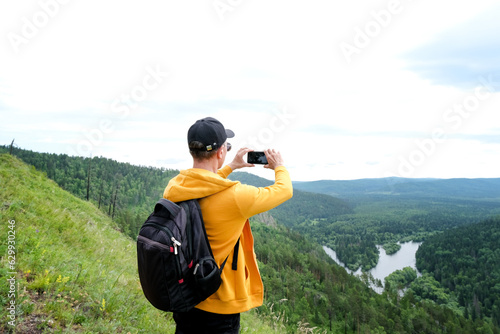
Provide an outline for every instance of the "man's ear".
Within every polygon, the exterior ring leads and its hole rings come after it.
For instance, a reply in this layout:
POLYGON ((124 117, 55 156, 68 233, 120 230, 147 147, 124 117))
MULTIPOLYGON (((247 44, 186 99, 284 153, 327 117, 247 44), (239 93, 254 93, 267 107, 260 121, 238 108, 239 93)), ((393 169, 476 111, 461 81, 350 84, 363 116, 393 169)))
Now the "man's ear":
POLYGON ((216 154, 218 159, 222 159, 223 157, 223 151, 224 147, 221 147, 218 149, 216 154))

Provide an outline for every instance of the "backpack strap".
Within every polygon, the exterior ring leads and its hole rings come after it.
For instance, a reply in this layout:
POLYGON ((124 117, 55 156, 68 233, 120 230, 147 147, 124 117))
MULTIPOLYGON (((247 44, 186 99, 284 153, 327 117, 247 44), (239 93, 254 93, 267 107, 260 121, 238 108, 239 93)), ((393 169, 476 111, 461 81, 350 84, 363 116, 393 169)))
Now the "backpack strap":
MULTIPOLYGON (((234 248, 233 255, 233 257, 232 270, 236 271, 237 269, 237 265, 239 249, 239 244, 240 240, 239 238, 234 248)), ((226 263, 228 258, 229 258, 229 253, 228 255, 222 264, 220 268, 221 273, 226 263)))
MULTIPOLYGON (((188 226, 186 227, 188 240, 192 240, 191 217, 189 206, 186 201, 177 203, 182 207, 186 213, 187 217, 187 222, 188 226)), ((234 248, 233 255, 232 270, 236 271, 237 267, 239 248, 240 238, 238 238, 234 248)), ((221 273, 227 261, 229 254, 228 255, 222 264, 221 263, 220 271, 221 273)), ((193 244, 189 243, 189 248, 190 254, 193 254, 192 245, 193 244)), ((195 200, 197 208, 200 212, 201 216, 201 210, 198 203, 198 200, 195 200)), ((206 234, 203 218, 202 220, 204 233, 206 234)), ((173 204, 172 202, 168 201, 169 202, 173 204)), ((172 209, 176 209, 172 207, 172 209)), ((210 251, 211 253, 211 246, 210 251)), ((170 212, 170 207, 169 210, 170 212)), ((207 240, 208 242, 208 237, 207 240)))
POLYGON ((172 216, 174 216, 178 214, 180 210, 180 207, 175 203, 171 201, 164 198, 161 198, 156 204, 154 209, 154 213, 158 213, 162 208, 164 208, 168 210, 172 216))
MULTIPOLYGON (((186 231, 188 240, 192 241, 192 229, 191 224, 192 226, 191 219, 191 211, 187 202, 181 202, 179 203, 178 203, 184 210, 186 214, 186 231)), ((193 246, 191 242, 188 242, 188 249, 189 255, 188 253, 189 258, 191 258, 193 253, 193 246)))
POLYGON ((233 256, 232 269, 234 271, 238 270, 237 269, 237 264, 239 249, 240 238, 238 238, 238 240, 234 248, 233 256))

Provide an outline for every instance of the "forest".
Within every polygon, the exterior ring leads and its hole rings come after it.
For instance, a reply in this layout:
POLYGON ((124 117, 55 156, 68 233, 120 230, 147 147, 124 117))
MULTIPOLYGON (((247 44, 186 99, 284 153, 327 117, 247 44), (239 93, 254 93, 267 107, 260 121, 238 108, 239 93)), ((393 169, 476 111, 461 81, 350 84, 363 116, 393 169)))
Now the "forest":
MULTIPOLYGON (((288 323, 295 324, 305 319, 311 326, 321 328, 333 333, 355 332, 366 333, 471 333, 475 332, 500 333, 498 326, 494 326, 488 318, 468 318, 461 313, 455 311, 444 303, 440 304, 430 298, 412 292, 401 296, 398 290, 387 288, 381 296, 368 287, 366 281, 370 279, 366 276, 360 280, 348 274, 345 270, 334 263, 317 244, 310 241, 300 234, 292 231, 281 225, 273 227, 253 222, 252 228, 256 242, 256 252, 265 287, 266 306, 259 308, 259 312, 265 314, 272 311, 288 319, 288 323)), ((423 281, 419 283, 427 290, 433 287, 423 281)), ((409 281, 417 276, 411 269, 409 281)))
MULTIPOLYGON (((499 276, 484 276, 494 283, 490 290, 481 290, 472 283, 472 271, 466 275, 463 270, 446 276, 439 270, 421 267, 424 275, 416 279, 409 272, 395 273, 390 276, 383 295, 378 295, 366 286, 370 278, 364 275, 360 280, 349 275, 325 254, 320 246, 328 245, 349 260, 348 264, 354 267, 361 266, 366 269, 375 264, 378 256, 375 244, 386 244, 388 249, 396 247, 394 241, 425 240, 424 244, 445 235, 442 231, 456 231, 458 226, 470 227, 472 223, 499 212, 498 202, 488 199, 464 200, 431 199, 423 202, 412 197, 394 201, 383 197, 358 200, 334 198, 328 195, 299 191, 294 191, 295 204, 271 210, 271 215, 255 217, 252 222, 256 243, 256 251, 266 289, 265 305, 257 310, 262 317, 279 318, 290 333, 305 324, 330 332, 411 333, 415 332, 438 333, 499 333, 496 301, 484 298, 485 294, 498 292, 499 276), (408 293, 400 294, 404 287, 408 293)), ((113 219, 120 230, 134 241, 138 229, 168 182, 179 171, 130 165, 103 158, 83 158, 34 152, 14 148, 12 153, 57 182, 60 187, 89 202, 113 219)), ((246 183, 266 186, 270 181, 245 173, 233 173, 231 177, 246 183)), ((493 243, 474 253, 478 256, 486 252, 486 248, 498 255, 498 246, 493 243)), ((0 147, 0 152, 8 152, 7 147, 0 147)), ((470 262, 469 253, 462 264, 470 262)), ((498 261, 488 263, 499 268, 498 261)), ((443 248, 443 254, 449 252, 443 248)))
POLYGON ((429 273, 443 288, 457 299, 459 305, 464 308, 465 315, 473 319, 486 317, 492 318, 495 325, 500 326, 500 216, 483 221, 480 223, 447 230, 426 240, 416 253, 417 267, 420 271, 429 273))
POLYGON ((478 223, 450 229, 426 239, 416 253, 417 269, 422 273, 417 278, 417 272, 409 267, 394 272, 385 279, 385 291, 392 295, 400 295, 404 293, 405 298, 410 298, 414 300, 430 300, 437 304, 443 305, 470 320, 486 319, 496 326, 500 326, 500 252, 500 215, 478 223))

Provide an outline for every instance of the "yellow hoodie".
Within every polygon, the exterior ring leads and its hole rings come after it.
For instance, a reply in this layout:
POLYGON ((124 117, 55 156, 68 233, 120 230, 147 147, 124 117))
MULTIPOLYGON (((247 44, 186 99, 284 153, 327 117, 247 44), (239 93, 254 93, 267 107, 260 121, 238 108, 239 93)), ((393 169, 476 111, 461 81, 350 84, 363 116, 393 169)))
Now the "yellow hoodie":
POLYGON ((291 198, 293 194, 292 183, 288 172, 284 166, 275 168, 275 181, 274 185, 259 188, 226 179, 233 170, 228 166, 224 166, 216 174, 207 170, 194 168, 181 171, 179 175, 171 179, 165 190, 163 197, 172 201, 177 202, 192 199, 200 199, 199 201, 207 233, 216 262, 220 265, 229 256, 222 274, 223 283, 217 292, 195 307, 208 312, 222 314, 231 314, 244 312, 263 304, 263 286, 259 271, 253 246, 253 238, 248 218, 271 209, 291 198), (237 271, 232 270, 233 248, 240 237, 237 267, 237 271))

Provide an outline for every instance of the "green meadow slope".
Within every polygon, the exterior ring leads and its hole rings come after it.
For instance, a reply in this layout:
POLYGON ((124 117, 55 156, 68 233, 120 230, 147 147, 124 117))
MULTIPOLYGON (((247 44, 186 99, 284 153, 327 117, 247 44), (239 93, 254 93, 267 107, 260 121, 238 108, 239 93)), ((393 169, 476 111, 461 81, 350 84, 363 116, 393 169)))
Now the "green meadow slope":
MULTIPOLYGON (((143 296, 137 273, 135 241, 121 233, 113 221, 92 204, 77 198, 64 190, 42 173, 7 154, 1 154, 0 159, 0 257, 0 274, 2 278, 0 286, 0 332, 33 333, 60 332, 73 333, 173 333, 175 327, 170 314, 154 309, 143 296), (15 305, 16 313, 9 311, 10 305, 15 305), (2 277, 9 278, 15 276, 15 280, 8 281, 2 277)), ((249 332, 268 333, 275 331, 253 312, 243 315, 242 327, 249 332)))

